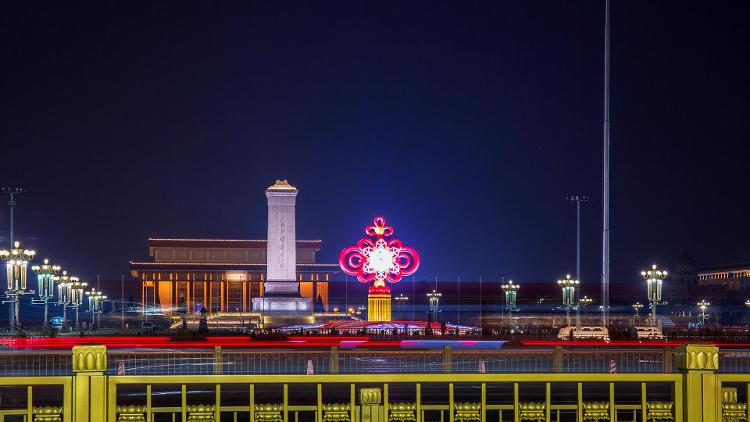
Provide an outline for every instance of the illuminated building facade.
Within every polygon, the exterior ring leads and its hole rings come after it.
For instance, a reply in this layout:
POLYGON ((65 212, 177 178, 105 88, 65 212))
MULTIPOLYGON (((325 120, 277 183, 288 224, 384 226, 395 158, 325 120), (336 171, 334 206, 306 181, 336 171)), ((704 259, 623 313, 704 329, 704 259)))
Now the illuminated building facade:
MULTIPOLYGON (((150 261, 130 262, 130 274, 140 281, 142 310, 156 309, 168 315, 177 311, 178 305, 182 306, 190 313, 199 312, 203 305, 209 313, 222 312, 251 312, 254 298, 263 297, 264 283, 267 279, 266 240, 220 239, 182 239, 148 238, 150 261)), ((296 240, 296 279, 299 283, 299 294, 309 300, 311 309, 317 304, 327 311, 329 303, 328 285, 331 275, 339 271, 339 265, 316 263, 316 254, 322 246, 321 240, 296 240)))
POLYGON ((723 285, 728 291, 737 292, 742 292, 750 289, 750 263, 725 265, 701 269, 697 275, 699 286, 716 285, 723 285))

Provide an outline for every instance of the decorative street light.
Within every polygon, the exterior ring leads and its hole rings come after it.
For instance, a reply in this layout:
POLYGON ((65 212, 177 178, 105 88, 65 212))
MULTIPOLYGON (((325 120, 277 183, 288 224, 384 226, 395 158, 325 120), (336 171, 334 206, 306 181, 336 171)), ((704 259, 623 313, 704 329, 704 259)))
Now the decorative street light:
POLYGON ((556 282, 562 291, 562 302, 566 310, 566 314, 567 326, 570 326, 570 309, 576 307, 576 297, 575 293, 579 282, 580 281, 572 279, 570 274, 568 274, 565 279, 559 280, 556 282))
POLYGON ((48 259, 45 258, 42 265, 34 265, 31 269, 37 276, 38 287, 37 292, 40 301, 42 301, 44 305, 44 318, 43 326, 46 327, 49 325, 48 314, 48 302, 54 298, 54 288, 55 282, 59 280, 58 275, 61 269, 60 266, 50 264, 48 259))
POLYGON ((579 306, 583 307, 582 308, 582 310, 585 310, 585 306, 590 305, 593 301, 593 299, 586 296, 585 296, 579 299, 579 306))
POLYGON ((510 280, 505 284, 501 285, 504 295, 504 301, 505 307, 508 311, 509 319, 512 323, 512 312, 516 312, 520 309, 517 306, 517 293, 520 288, 520 284, 514 284, 512 280, 510 280))
POLYGON ((426 294, 429 300, 429 310, 433 316, 432 320, 437 322, 437 315, 439 311, 439 301, 442 294, 433 289, 433 291, 426 294))
POLYGON ((750 299, 746 300, 744 304, 746 308, 750 309, 750 299))
POLYGON ((638 318, 640 310, 642 309, 644 305, 639 303, 639 302, 634 303, 632 306, 635 312, 635 317, 638 318))
POLYGON ((67 271, 62 271, 59 277, 59 281, 57 286, 58 292, 58 299, 56 303, 62 305, 63 309, 62 322, 62 331, 64 332, 68 330, 67 321, 67 308, 71 303, 71 292, 70 277, 67 273, 67 271))
POLYGON ((97 314, 101 314, 102 304, 107 298, 101 291, 96 290, 96 288, 92 288, 91 290, 86 292, 87 297, 88 295, 89 311, 92 315, 92 326, 95 322, 95 328, 98 329, 99 325, 100 317, 97 318, 97 314))
POLYGON ((70 301, 71 305, 75 308, 75 329, 78 330, 80 329, 79 318, 79 309, 83 302, 84 292, 87 283, 80 281, 78 277, 69 277, 70 282, 69 286, 70 294, 70 301))
POLYGON ((14 331, 19 324, 19 319, 20 303, 19 296, 26 294, 27 282, 27 273, 28 261, 32 260, 37 253, 32 250, 22 249, 19 242, 14 242, 14 247, 9 250, 0 250, 0 260, 5 261, 7 278, 6 295, 8 299, 3 303, 10 303, 10 328, 14 331))
POLYGON ((700 310, 700 312, 701 326, 705 327, 705 321, 708 316, 706 311, 710 308, 710 303, 702 299, 697 304, 697 305, 700 310))
POLYGON ((394 297, 394 299, 399 307, 402 315, 403 315, 404 309, 406 303, 409 299, 409 297, 404 295, 405 294, 401 293, 398 295, 400 296, 394 297))
POLYGON ((667 271, 662 270, 658 270, 656 265, 654 264, 650 270, 641 272, 641 275, 647 283, 648 298, 650 305, 652 321, 651 322, 652 326, 657 326, 656 313, 656 308, 657 304, 661 303, 662 295, 662 286, 663 280, 668 276, 667 271))

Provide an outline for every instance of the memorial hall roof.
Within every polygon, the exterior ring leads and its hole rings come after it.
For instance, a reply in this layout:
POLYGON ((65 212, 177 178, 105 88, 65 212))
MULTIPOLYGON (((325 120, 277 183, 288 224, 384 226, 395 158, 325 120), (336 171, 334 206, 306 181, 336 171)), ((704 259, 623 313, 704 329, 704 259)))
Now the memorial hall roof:
MULTIPOLYGON (((148 238, 148 247, 167 247, 190 248, 266 248, 268 240, 262 239, 255 240, 251 239, 211 239, 189 238, 148 238)), ((309 248, 320 249, 322 245, 322 240, 297 240, 296 243, 297 248, 309 248)))

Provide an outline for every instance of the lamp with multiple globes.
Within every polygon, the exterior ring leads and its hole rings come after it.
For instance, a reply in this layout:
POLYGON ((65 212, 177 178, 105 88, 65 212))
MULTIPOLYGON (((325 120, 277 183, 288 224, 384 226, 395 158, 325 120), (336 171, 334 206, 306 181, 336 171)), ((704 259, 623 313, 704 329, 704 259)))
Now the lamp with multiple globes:
POLYGON ((707 319, 708 315, 708 310, 710 307, 710 303, 703 299, 697 303, 697 307, 698 307, 700 311, 699 315, 701 322, 701 326, 704 327, 705 325, 705 320, 707 319))
POLYGON ((67 331, 68 328, 67 323, 67 307, 71 305, 71 294, 70 277, 67 272, 63 270, 59 276, 58 275, 59 280, 57 286, 58 294, 58 298, 56 304, 62 305, 63 310, 62 319, 63 319, 62 326, 62 331, 67 331))
POLYGON ((90 291, 86 291, 86 295, 88 296, 88 303, 89 311, 92 315, 91 322, 97 329, 99 328, 100 316, 102 309, 102 304, 108 297, 94 287, 90 291))
POLYGON ((578 280, 572 279, 570 274, 567 274, 565 278, 557 281, 558 286, 561 288, 562 294, 562 303, 566 310, 566 316, 567 326, 570 326, 570 310, 577 306, 576 301, 576 297, 575 293, 579 282, 578 280))
POLYGON ((637 302, 632 305, 632 306, 635 312, 635 317, 638 318, 640 310, 642 309, 644 305, 639 303, 640 302, 637 302))
POLYGON ((512 280, 509 280, 506 284, 500 285, 504 293, 504 300, 505 308, 510 312, 517 311, 517 293, 520 288, 520 284, 514 284, 512 280))
POLYGON ((405 294, 401 293, 399 295, 393 298, 396 302, 399 307, 401 313, 403 316, 405 306, 409 299, 409 297, 404 295, 405 294))
POLYGON ((508 282, 500 286, 503 291, 504 301, 504 306, 508 313, 508 318, 511 323, 513 321, 512 312, 518 312, 519 308, 517 306, 517 293, 520 288, 520 284, 514 283, 513 280, 508 280, 508 282))
POLYGON ((585 296, 579 299, 579 306, 583 307, 582 308, 582 309, 586 309, 584 308, 589 305, 593 302, 593 299, 588 297, 589 296, 585 296))
POLYGON ((53 299, 55 290, 55 284, 59 279, 60 266, 50 264, 48 259, 45 258, 42 265, 35 265, 31 268, 37 277, 37 293, 41 302, 43 302, 44 308, 44 319, 43 326, 46 327, 49 325, 48 314, 48 307, 49 301, 53 299))
POLYGON ((441 293, 434 289, 426 294, 428 298, 429 304, 429 311, 432 316, 432 321, 437 321, 437 318, 439 310, 439 301, 442 295, 441 293))
POLYGON ((19 296, 32 292, 27 292, 27 272, 28 262, 33 259, 36 254, 35 250, 22 249, 19 242, 14 242, 13 248, 9 250, 0 250, 0 260, 4 261, 6 265, 6 276, 7 280, 6 291, 6 296, 7 300, 3 303, 10 303, 9 317, 11 330, 15 330, 19 324, 20 300, 19 296))
POLYGON ((78 277, 73 276, 69 278, 69 292, 70 304, 75 310, 75 326, 74 326, 76 330, 80 329, 79 316, 79 307, 83 304, 84 290, 88 283, 80 281, 78 277))
POLYGON ((661 303, 662 297, 662 287, 663 281, 668 275, 667 271, 662 270, 658 270, 656 265, 654 264, 650 270, 641 272, 641 276, 647 283, 647 287, 648 299, 650 304, 651 314, 651 322, 652 326, 657 325, 656 314, 656 308, 657 304, 661 303))

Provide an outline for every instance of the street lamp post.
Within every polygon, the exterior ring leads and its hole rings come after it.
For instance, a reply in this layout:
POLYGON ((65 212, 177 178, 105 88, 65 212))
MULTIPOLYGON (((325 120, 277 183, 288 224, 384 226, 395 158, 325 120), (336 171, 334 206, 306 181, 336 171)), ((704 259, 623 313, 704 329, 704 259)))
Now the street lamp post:
POLYGON ((83 302, 84 290, 87 285, 87 283, 80 281, 78 277, 70 277, 70 302, 75 309, 75 324, 74 328, 78 330, 80 329, 79 318, 79 309, 83 302))
POLYGON ((402 292, 399 296, 395 297, 394 299, 396 302, 398 307, 399 307, 401 315, 403 316, 405 305, 406 303, 409 299, 409 297, 404 295, 402 292))
POLYGON ((662 270, 658 270, 656 265, 654 264, 650 270, 641 272, 641 276, 646 280, 647 284, 648 299, 650 304, 651 314, 651 322, 652 326, 657 326, 656 309, 657 304, 661 303, 662 295, 662 285, 663 281, 667 276, 667 271, 662 270))
POLYGON ((38 287, 37 292, 39 299, 44 304, 44 314, 43 327, 49 327, 48 312, 48 302, 54 298, 54 288, 55 282, 59 280, 58 275, 61 269, 60 266, 50 264, 48 259, 44 259, 43 264, 32 266, 32 270, 37 276, 38 287))
POLYGON ((100 315, 98 318, 97 315, 101 313, 102 303, 108 298, 100 291, 93 287, 90 291, 86 291, 86 295, 88 296, 89 310, 92 315, 92 325, 95 325, 95 329, 99 330, 100 315))
POLYGON ((7 278, 6 294, 7 300, 3 303, 10 303, 11 308, 9 313, 11 330, 15 330, 19 324, 20 296, 26 294, 27 282, 27 272, 28 262, 34 258, 36 252, 32 250, 22 249, 19 242, 14 242, 13 247, 9 250, 0 250, 0 260, 5 261, 7 278))
POLYGON ((570 326, 570 312, 571 308, 576 307, 576 289, 578 285, 579 281, 572 279, 569 273, 565 278, 557 281, 558 286, 562 289, 562 302, 565 307, 566 311, 566 316, 567 326, 570 326))
POLYGON ((750 299, 747 299, 744 304, 746 308, 750 309, 750 299))
POLYGON ((705 300, 701 299, 697 304, 697 305, 700 310, 701 327, 705 327, 705 321, 707 317, 707 311, 710 307, 710 303, 705 300))
POLYGON ((432 320, 437 322, 437 317, 439 310, 439 301, 442 294, 433 289, 433 291, 426 294, 429 300, 429 311, 433 316, 432 320))
POLYGON ((632 305, 632 306, 635 312, 635 317, 638 318, 640 310, 642 309, 644 305, 639 303, 640 302, 637 302, 632 305))
POLYGON ((58 299, 56 303, 62 305, 63 309, 62 320, 63 318, 61 330, 64 332, 68 330, 67 319, 67 308, 71 302, 71 294, 70 277, 67 273, 67 271, 62 271, 59 277, 59 282, 57 286, 58 292, 58 299))
POLYGON ((588 296, 585 296, 579 299, 579 305, 582 306, 581 310, 582 312, 585 311, 585 306, 590 305, 593 301, 593 299, 592 298, 588 298, 588 296))
MULTIPOLYGON (((580 309, 580 313, 585 315, 586 307, 592 303, 593 303, 593 299, 588 297, 589 296, 585 296, 581 298, 580 298, 578 302, 578 306, 580 309)), ((580 296, 580 291, 579 294, 580 296)))
POLYGON ((503 291, 504 297, 504 305, 508 312, 509 318, 509 322, 513 323, 512 322, 512 312, 516 312, 519 310, 517 306, 517 293, 520 288, 520 284, 514 284, 512 280, 509 280, 506 284, 502 284, 501 287, 503 291))

